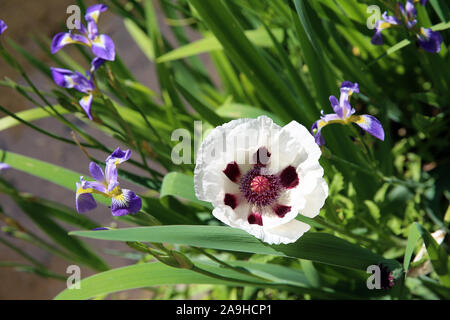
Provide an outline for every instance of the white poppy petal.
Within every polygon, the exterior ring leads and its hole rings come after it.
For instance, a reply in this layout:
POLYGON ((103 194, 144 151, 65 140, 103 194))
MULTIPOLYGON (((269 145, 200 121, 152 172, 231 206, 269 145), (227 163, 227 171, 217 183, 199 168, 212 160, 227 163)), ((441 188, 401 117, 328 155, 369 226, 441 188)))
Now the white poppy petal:
POLYGON ((310 164, 317 162, 321 155, 321 151, 319 147, 315 142, 314 138, 308 130, 296 121, 292 121, 281 129, 278 135, 273 140, 273 145, 276 146, 277 150, 272 147, 274 154, 270 160, 269 166, 273 172, 279 172, 290 165, 296 168, 300 166, 306 167, 310 164))
POLYGON ((325 200, 328 196, 328 186, 324 179, 321 178, 315 189, 305 197, 306 201, 305 207, 300 211, 301 214, 310 218, 312 218, 318 215, 325 202, 325 200))
POLYGON ((260 239, 270 244, 287 244, 295 242, 306 232, 310 229, 309 225, 302 222, 294 219, 286 223, 271 229, 264 229, 263 239, 260 239))

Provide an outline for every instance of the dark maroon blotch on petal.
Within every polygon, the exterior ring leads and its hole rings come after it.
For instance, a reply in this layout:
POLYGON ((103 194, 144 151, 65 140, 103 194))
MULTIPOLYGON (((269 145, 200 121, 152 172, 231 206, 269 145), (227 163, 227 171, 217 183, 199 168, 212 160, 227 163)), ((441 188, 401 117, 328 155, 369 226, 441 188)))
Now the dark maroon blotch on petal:
POLYGON ((257 152, 253 155, 253 160, 257 165, 261 165, 264 166, 268 164, 271 154, 266 147, 260 147, 257 152))
POLYGON ((260 213, 256 212, 255 213, 251 213, 248 217, 248 222, 251 224, 257 224, 261 226, 263 226, 262 215, 260 213))
POLYGON ((224 199, 224 204, 229 206, 233 209, 235 209, 237 206, 238 205, 236 196, 232 194, 226 193, 224 199))
POLYGON ((280 181, 282 186, 286 188, 292 188, 296 187, 299 183, 299 179, 296 170, 293 166, 289 166, 283 170, 280 175, 280 181))
POLYGON ((382 289, 391 289, 395 284, 395 279, 392 272, 388 266, 382 263, 381 263, 377 265, 380 269, 381 282, 380 285, 382 289))
POLYGON ((230 163, 229 163, 225 169, 226 170, 223 170, 224 173, 231 181, 236 182, 237 182, 240 176, 240 170, 238 165, 235 161, 230 163))
POLYGON ((282 204, 277 204, 273 209, 275 213, 276 213, 278 217, 282 218, 291 210, 291 206, 281 205, 282 204))

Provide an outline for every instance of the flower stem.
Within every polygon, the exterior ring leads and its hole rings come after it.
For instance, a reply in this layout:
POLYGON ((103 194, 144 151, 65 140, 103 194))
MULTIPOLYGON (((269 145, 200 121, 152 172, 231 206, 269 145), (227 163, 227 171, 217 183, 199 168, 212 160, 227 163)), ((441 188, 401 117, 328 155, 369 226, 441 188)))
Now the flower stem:
POLYGON ((270 281, 268 279, 258 276, 250 272, 240 268, 236 267, 233 266, 223 261, 208 253, 205 249, 197 247, 192 247, 197 250, 212 260, 227 268, 240 273, 254 277, 260 280, 266 281, 270 281))

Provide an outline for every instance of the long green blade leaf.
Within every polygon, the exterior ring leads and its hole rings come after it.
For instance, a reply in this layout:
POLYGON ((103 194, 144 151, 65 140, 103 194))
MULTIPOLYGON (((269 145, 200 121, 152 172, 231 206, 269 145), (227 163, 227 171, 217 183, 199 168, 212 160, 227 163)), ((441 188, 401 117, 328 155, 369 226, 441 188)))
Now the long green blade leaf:
MULTIPOLYGON (((222 50, 223 48, 219 41, 212 35, 206 35, 203 39, 195 41, 171 51, 159 57, 157 60, 158 63, 181 59, 207 52, 222 50)), ((254 45, 262 47, 270 47, 274 45, 271 39, 267 32, 263 29, 258 29, 256 30, 249 30, 244 32, 247 37, 254 45)), ((274 35, 277 40, 282 40, 283 30, 279 29, 272 30, 274 35)))
POLYGON ((97 239, 123 241, 164 242, 224 250, 253 253, 265 254, 305 259, 343 267, 364 270, 370 265, 379 263, 382 257, 368 250, 326 233, 316 233, 310 232, 301 237, 296 243, 288 245, 269 245, 264 243, 242 230, 234 228, 217 226, 201 226, 177 225, 175 226, 165 226, 143 227, 103 231, 77 231, 70 234, 97 239))

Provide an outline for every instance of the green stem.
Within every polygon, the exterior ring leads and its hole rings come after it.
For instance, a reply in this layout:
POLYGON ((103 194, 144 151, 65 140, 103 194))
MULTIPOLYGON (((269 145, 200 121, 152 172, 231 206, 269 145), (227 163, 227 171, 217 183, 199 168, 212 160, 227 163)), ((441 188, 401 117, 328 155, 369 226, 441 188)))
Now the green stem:
POLYGON ((328 222, 321 217, 319 216, 318 216, 313 219, 317 221, 317 222, 330 229, 336 232, 354 239, 357 240, 362 241, 368 243, 366 244, 375 245, 377 241, 358 235, 356 235, 352 233, 333 224, 328 223, 328 222))
POLYGON ((240 273, 249 276, 251 276, 263 281, 271 281, 267 279, 254 274, 246 270, 241 269, 237 267, 235 267, 223 261, 208 253, 205 249, 197 247, 192 247, 197 250, 212 260, 225 267, 229 269, 240 273))
POLYGON ((385 176, 380 170, 376 168, 372 170, 366 169, 354 163, 347 160, 341 158, 333 154, 324 153, 324 157, 328 159, 345 165, 351 168, 356 170, 367 174, 379 179, 384 182, 391 184, 396 184, 405 186, 414 189, 423 187, 423 184, 410 180, 403 180, 396 177, 390 176, 385 176))
MULTIPOLYGON (((5 113, 22 123, 39 132, 50 137, 63 142, 75 145, 77 144, 73 141, 56 135, 52 133, 38 127, 24 120, 0 105, 0 110, 5 113)), ((84 147, 93 148, 97 148, 97 146, 83 143, 79 143, 84 147)))
POLYGON ((19 248, 0 237, 0 243, 2 243, 6 246, 20 255, 27 260, 34 264, 36 267, 41 268, 45 268, 45 266, 23 251, 19 248))

